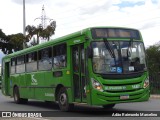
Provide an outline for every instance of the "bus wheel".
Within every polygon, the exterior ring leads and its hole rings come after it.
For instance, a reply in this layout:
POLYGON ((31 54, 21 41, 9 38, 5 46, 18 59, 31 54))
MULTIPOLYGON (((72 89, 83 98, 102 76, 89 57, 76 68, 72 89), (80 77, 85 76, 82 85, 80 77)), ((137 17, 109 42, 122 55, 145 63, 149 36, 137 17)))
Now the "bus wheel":
POLYGON ((73 104, 69 104, 68 99, 67 91, 66 90, 63 86, 62 88, 60 88, 58 95, 58 102, 59 106, 62 111, 69 111, 73 108, 73 104))
POLYGON ((18 87, 15 87, 13 91, 13 94, 14 100, 17 104, 21 103, 20 94, 19 96, 19 91, 18 87))
POLYGON ((103 105, 103 108, 106 109, 110 109, 114 107, 116 105, 114 104, 110 104, 106 105, 103 105))
POLYGON ((15 103, 19 104, 22 103, 27 103, 28 101, 28 99, 26 99, 20 98, 19 90, 18 87, 15 87, 13 91, 13 95, 15 103))

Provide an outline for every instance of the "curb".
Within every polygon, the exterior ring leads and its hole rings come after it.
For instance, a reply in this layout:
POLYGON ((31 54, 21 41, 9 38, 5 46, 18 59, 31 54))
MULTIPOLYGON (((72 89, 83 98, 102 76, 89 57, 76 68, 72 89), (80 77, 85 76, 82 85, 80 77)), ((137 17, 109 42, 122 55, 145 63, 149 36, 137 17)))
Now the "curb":
POLYGON ((150 98, 156 99, 160 99, 160 95, 150 95, 150 98))

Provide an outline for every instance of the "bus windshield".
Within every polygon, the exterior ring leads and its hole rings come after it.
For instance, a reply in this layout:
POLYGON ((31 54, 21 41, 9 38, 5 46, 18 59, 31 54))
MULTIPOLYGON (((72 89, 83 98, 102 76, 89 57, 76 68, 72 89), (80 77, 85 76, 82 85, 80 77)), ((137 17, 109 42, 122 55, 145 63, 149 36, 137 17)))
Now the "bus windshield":
POLYGON ((91 43, 93 51, 93 59, 92 57, 93 69, 94 73, 105 74, 122 74, 136 72, 140 72, 145 70, 146 68, 146 62, 145 58, 144 45, 142 42, 126 41, 106 41, 108 42, 104 41, 100 42, 100 41, 98 42, 93 42, 91 43))

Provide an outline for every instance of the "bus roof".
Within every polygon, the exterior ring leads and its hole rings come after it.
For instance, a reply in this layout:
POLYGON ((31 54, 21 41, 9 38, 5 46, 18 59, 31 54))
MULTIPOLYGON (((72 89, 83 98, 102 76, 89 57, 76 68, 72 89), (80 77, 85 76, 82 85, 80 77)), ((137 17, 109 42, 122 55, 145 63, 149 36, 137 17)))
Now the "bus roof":
POLYGON ((37 45, 33 46, 34 47, 27 48, 23 50, 18 51, 5 56, 2 58, 14 57, 12 56, 23 55, 25 53, 32 51, 36 51, 38 49, 48 46, 53 44, 63 42, 61 41, 66 41, 71 38, 82 35, 83 34, 91 28, 87 28, 82 30, 81 30, 70 34, 65 36, 60 37, 55 39, 51 39, 50 41, 37 45))
POLYGON ((15 56, 13 57, 15 57, 19 55, 22 55, 31 51, 35 51, 44 47, 45 48, 47 46, 57 43, 64 41, 66 41, 71 38, 85 34, 89 33, 87 32, 89 31, 93 28, 117 28, 130 29, 137 30, 137 29, 122 27, 105 26, 100 26, 98 27, 91 27, 84 29, 81 30, 67 35, 54 39, 52 39, 49 41, 35 46, 28 48, 27 48, 23 50, 18 51, 5 56, 2 58, 7 58, 15 56))

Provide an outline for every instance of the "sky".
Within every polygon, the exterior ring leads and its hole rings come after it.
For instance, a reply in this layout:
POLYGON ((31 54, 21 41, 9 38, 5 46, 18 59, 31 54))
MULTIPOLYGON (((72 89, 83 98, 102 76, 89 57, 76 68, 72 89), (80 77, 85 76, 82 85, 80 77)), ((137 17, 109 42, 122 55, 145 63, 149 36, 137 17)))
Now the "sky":
MULTIPOLYGON (((47 18, 52 19, 56 22, 57 27, 56 28, 55 34, 52 39, 72 33, 88 27, 99 26, 112 26, 127 27, 139 29, 141 31, 144 41, 146 47, 156 44, 160 41, 160 0, 78 0, 80 1, 74 0, 25 0, 26 14, 26 25, 34 25, 36 26, 41 23, 40 19, 36 19, 42 15, 42 6, 44 5, 47 18)), ((23 0, 1 0, 0 9, 0 27, 6 35, 19 33, 23 33, 23 0)), ((47 25, 49 22, 47 20, 47 25)))

